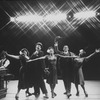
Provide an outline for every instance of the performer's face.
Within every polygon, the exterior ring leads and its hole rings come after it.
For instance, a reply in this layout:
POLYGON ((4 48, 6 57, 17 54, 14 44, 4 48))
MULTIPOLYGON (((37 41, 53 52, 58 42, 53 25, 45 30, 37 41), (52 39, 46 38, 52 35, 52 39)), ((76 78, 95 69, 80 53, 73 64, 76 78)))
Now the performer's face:
POLYGON ((80 54, 84 54, 84 50, 80 50, 79 53, 80 54))
POLYGON ((36 50, 39 51, 41 50, 41 46, 40 45, 36 45, 36 50))
POLYGON ((52 47, 50 50, 49 48, 49 53, 52 54, 54 54, 54 49, 52 47))
POLYGON ((27 52, 25 51, 22 53, 25 55, 27 55, 27 52))
POLYGON ((63 51, 66 52, 68 52, 69 49, 67 45, 63 47, 63 51))
POLYGON ((22 51, 19 52, 21 56, 22 55, 27 55, 27 53, 24 49, 23 53, 22 51))

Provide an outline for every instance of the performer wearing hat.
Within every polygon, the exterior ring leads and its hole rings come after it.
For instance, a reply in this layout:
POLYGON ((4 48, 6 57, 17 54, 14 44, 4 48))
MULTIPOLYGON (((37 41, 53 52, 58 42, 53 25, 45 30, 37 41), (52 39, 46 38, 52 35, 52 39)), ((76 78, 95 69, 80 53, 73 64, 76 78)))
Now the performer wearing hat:
MULTIPOLYGON (((34 90, 34 94, 35 96, 39 96, 40 94, 40 88, 42 91, 44 95, 45 93, 45 96, 43 97, 48 98, 48 95, 46 87, 44 81, 44 77, 43 77, 45 66, 45 61, 43 60, 39 60, 41 61, 36 61, 31 64, 33 67, 33 77, 32 75, 33 80, 34 90)), ((36 43, 36 45, 35 49, 37 49, 35 51, 30 58, 31 59, 42 57, 44 54, 42 50, 43 45, 41 44, 43 43, 40 42, 36 43)))
MULTIPOLYGON (((73 59, 72 58, 68 58, 60 57, 59 60, 60 67, 62 75, 62 77, 64 84, 66 92, 63 94, 67 94, 68 99, 71 95, 70 91, 71 93, 71 83, 73 76, 73 62, 72 64, 73 59)), ((63 51, 59 51, 58 47, 58 43, 56 40, 54 45, 56 53, 61 55, 64 56, 75 56, 75 54, 69 51, 69 48, 66 44, 63 48, 63 51)))

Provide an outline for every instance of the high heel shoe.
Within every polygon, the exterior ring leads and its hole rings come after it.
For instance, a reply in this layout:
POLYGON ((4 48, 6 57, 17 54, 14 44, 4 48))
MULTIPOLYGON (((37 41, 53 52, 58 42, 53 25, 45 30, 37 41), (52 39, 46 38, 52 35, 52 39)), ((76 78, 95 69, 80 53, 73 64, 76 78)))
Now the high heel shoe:
POLYGON ((85 91, 85 97, 88 97, 88 95, 85 91))
POLYGON ((28 91, 24 92, 26 93, 26 97, 33 95, 28 91))
POLYGON ((67 96, 69 99, 71 95, 72 96, 73 95, 69 93, 68 92, 67 96))
POLYGON ((48 100, 49 97, 47 92, 44 97, 45 98, 47 98, 48 100))
POLYGON ((17 95, 15 95, 15 99, 18 100, 19 96, 17 95))
POLYGON ((57 95, 54 91, 54 95, 57 96, 57 95))
POLYGON ((58 95, 54 92, 50 93, 52 94, 52 98, 53 98, 58 95))
POLYGON ((79 90, 76 94, 76 96, 79 96, 79 90))

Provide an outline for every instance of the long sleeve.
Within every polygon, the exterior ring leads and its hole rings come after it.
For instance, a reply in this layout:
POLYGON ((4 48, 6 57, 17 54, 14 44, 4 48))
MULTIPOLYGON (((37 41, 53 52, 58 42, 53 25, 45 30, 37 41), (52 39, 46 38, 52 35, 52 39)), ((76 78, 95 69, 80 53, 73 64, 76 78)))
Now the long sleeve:
POLYGON ((87 61, 91 58, 96 54, 98 53, 95 52, 89 55, 90 56, 85 57, 86 62, 87 61))
POLYGON ((62 50, 61 52, 58 48, 58 46, 54 45, 54 49, 56 53, 57 54, 61 54, 62 56, 62 50))
MULTIPOLYGON (((43 59, 41 59, 41 60, 43 71, 46 67, 45 60, 43 59)), ((43 57, 44 56, 44 52, 42 50, 39 54, 39 57, 43 57)))

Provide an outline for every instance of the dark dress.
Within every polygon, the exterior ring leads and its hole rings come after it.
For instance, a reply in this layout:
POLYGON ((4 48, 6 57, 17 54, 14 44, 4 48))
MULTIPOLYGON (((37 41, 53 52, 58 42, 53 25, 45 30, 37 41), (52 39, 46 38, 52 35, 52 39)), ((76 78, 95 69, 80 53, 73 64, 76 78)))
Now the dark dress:
POLYGON ((54 59, 50 59, 47 55, 46 59, 47 63, 47 68, 48 66, 49 70, 50 73, 47 78, 47 83, 50 84, 57 84, 57 70, 56 66, 57 62, 57 57, 55 55, 54 59))
POLYGON ((95 51, 94 53, 93 53, 87 57, 84 57, 84 55, 80 55, 80 57, 74 59, 74 74, 73 79, 74 77, 74 83, 77 84, 84 85, 85 84, 84 81, 84 77, 83 73, 82 68, 89 59, 93 57, 96 53, 95 51))
POLYGON ((20 55, 20 60, 21 66, 19 70, 19 75, 18 88, 21 89, 26 89, 27 87, 27 73, 26 75, 27 71, 27 61, 26 63, 27 60, 24 55, 20 55))
POLYGON ((84 77, 82 69, 83 65, 86 60, 85 58, 75 58, 74 61, 74 83, 77 84, 84 85, 84 77))

